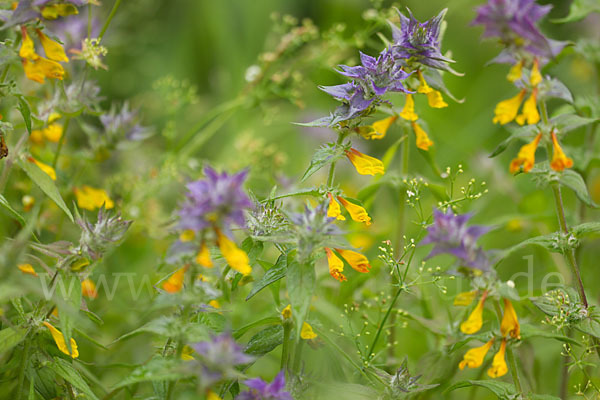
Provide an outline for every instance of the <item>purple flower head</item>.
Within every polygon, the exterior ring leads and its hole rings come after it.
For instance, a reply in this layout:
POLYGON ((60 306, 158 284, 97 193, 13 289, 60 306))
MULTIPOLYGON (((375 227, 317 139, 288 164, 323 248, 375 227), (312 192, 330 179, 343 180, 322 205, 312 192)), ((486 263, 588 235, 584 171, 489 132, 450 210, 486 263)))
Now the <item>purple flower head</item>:
POLYGON ((231 367, 251 363, 254 359, 254 358, 244 353, 239 345, 235 341, 231 335, 227 333, 223 333, 212 337, 211 339, 193 344, 191 346, 198 354, 203 362, 211 366, 231 367))
POLYGON ((551 5, 542 6, 535 3, 535 0, 489 0, 487 4, 477 8, 477 16, 471 23, 484 25, 483 37, 499 37, 505 45, 514 50, 522 49, 543 59, 549 59, 555 57, 564 47, 567 43, 552 40, 545 37, 534 24, 551 10, 551 5))
POLYGON ((452 254, 456 257, 466 266, 484 270, 488 269, 488 262, 487 257, 481 248, 478 247, 476 242, 480 236, 488 232, 490 228, 478 225, 470 226, 466 225, 467 221, 471 218, 472 214, 454 215, 450 208, 445 215, 441 210, 434 209, 434 222, 428 229, 428 234, 421 243, 422 245, 429 244, 434 244, 434 247, 427 258, 444 253, 452 254))
POLYGON ((189 230, 199 231, 217 224, 228 231, 233 224, 240 226, 245 226, 244 210, 253 207, 252 203, 242 187, 247 175, 247 170, 231 175, 225 172, 219 173, 207 165, 204 169, 205 179, 198 180, 187 184, 187 190, 186 199, 179 212, 180 219, 179 228, 183 230, 189 230))
POLYGON ((117 111, 117 107, 113 104, 109 113, 100 116, 100 120, 105 130, 106 137, 114 139, 124 137, 128 140, 133 141, 139 141, 145 139, 153 134, 153 131, 149 128, 141 126, 138 122, 139 120, 138 110, 130 110, 128 102, 125 102, 120 111, 117 111))
POLYGON ((400 28, 390 22, 394 42, 391 48, 394 59, 399 60, 414 61, 433 68, 450 71, 453 70, 446 64, 454 61, 443 56, 440 49, 441 24, 447 9, 442 10, 437 16, 427 21, 421 23, 412 15, 411 11, 407 9, 409 16, 408 18, 397 9, 401 23, 400 28))
POLYGON ((244 381, 244 384, 250 388, 251 390, 240 393, 240 395, 236 397, 236 400, 293 400, 293 398, 289 392, 285 391, 285 375, 283 369, 274 379, 272 383, 269 384, 260 378, 255 378, 244 381))

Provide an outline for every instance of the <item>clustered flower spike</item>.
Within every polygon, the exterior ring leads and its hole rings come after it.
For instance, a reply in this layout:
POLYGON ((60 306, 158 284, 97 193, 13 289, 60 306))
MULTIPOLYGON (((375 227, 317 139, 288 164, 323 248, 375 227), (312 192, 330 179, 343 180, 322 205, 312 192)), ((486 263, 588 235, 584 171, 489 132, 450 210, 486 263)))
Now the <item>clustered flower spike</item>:
POLYGON ((260 378, 255 378, 244 381, 244 384, 250 388, 250 390, 240 393, 236 398, 236 400, 293 400, 293 398, 289 392, 285 390, 285 372, 281 370, 271 383, 266 382, 260 378))
POLYGON ((94 260, 100 259, 110 246, 114 245, 122 239, 133 221, 123 220, 120 214, 111 215, 110 211, 106 211, 105 204, 99 210, 96 223, 91 222, 86 218, 77 217, 76 221, 82 230, 79 244, 72 252, 77 255, 83 255, 88 258, 94 260))
POLYGON ((147 138, 153 133, 150 128, 144 127, 139 124, 139 114, 138 110, 130 110, 128 102, 125 102, 119 111, 113 103, 109 112, 100 116, 100 120, 105 130, 104 134, 108 138, 110 142, 115 142, 121 138, 125 138, 131 141, 139 141, 147 138))
POLYGON ((434 244, 434 247, 428 256, 428 258, 432 257, 438 254, 446 253, 451 254, 458 258, 463 265, 469 267, 481 270, 487 270, 489 267, 489 261, 485 252, 476 243, 477 239, 482 235, 488 232, 490 228, 478 225, 468 226, 466 225, 472 214, 455 215, 450 208, 445 214, 441 210, 434 209, 434 222, 428 229, 428 234, 420 244, 434 244))
POLYGON ((440 48, 441 44, 440 39, 441 29, 441 25, 447 9, 442 10, 437 16, 427 21, 421 23, 412 15, 411 11, 407 9, 409 16, 408 18, 397 9, 401 23, 400 27, 390 22, 390 25, 392 29, 394 42, 391 49, 394 58, 407 64, 418 63, 437 69, 455 72, 447 65, 454 62, 454 61, 442 55, 440 48))

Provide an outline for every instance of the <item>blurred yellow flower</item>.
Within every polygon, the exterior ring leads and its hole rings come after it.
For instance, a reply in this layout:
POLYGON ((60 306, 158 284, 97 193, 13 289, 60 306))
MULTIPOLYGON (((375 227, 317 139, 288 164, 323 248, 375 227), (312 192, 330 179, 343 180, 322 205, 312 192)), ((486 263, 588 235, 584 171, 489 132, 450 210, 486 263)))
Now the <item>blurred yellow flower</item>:
POLYGON ((300 335, 302 339, 308 340, 313 339, 317 337, 317 335, 313 330, 311 326, 311 325, 306 322, 304 322, 302 326, 300 335))
POLYGON ((28 160, 36 165, 53 180, 55 181, 57 178, 56 172, 55 172, 54 168, 46 164, 39 161, 32 157, 29 157, 28 160))
POLYGON ((343 274, 344 264, 342 260, 329 248, 325 248, 326 253, 328 261, 329 272, 332 277, 341 282, 348 280, 343 274))
POLYGON ((453 305, 456 306, 466 306, 470 305, 475 298, 478 292, 477 290, 472 290, 474 291, 462 292, 460 293, 455 297, 453 305))
POLYGON ((444 108, 448 106, 448 105, 444 100, 442 95, 440 91, 436 90, 433 90, 427 94, 428 102, 429 106, 433 108, 444 108))
POLYGON ((283 319, 288 320, 292 318, 292 313, 291 304, 289 304, 282 310, 281 314, 283 318, 283 319))
POLYGON ((404 119, 410 121, 415 121, 418 119, 418 115, 415 113, 414 100, 411 94, 406 94, 406 100, 403 109, 399 115, 404 119))
POLYGON ((56 61, 69 62, 69 60, 65 53, 64 49, 62 45, 46 36, 39 28, 36 32, 44 49, 45 54, 48 59, 56 61))
POLYGON ((523 61, 521 61, 511 67, 507 76, 507 80, 511 82, 514 82, 520 79, 522 75, 523 61))
POLYGON ((531 71, 530 80, 530 84, 534 87, 536 87, 542 80, 543 79, 539 69, 539 62, 537 58, 533 61, 533 66, 531 71))
POLYGON ((211 268, 214 266, 212 261, 210 257, 210 253, 205 243, 203 242, 200 247, 200 249, 196 257, 196 262, 200 265, 206 268, 211 268))
POLYGON ((86 209, 92 211, 99 208, 103 206, 107 209, 110 209, 114 207, 114 202, 110 198, 105 190, 99 189, 94 188, 87 185, 83 185, 82 187, 74 189, 75 196, 77 201, 77 205, 81 208, 86 209))
POLYGON ((369 272, 371 267, 367 258, 367 257, 360 253, 351 250, 339 249, 334 249, 339 253, 341 257, 347 261, 350 266, 358 272, 365 273, 369 272))
POLYGON ((61 331, 57 329, 48 322, 43 322, 44 325, 49 329, 52 336, 59 350, 65 354, 70 356, 73 358, 77 358, 79 355, 78 349, 76 341, 72 337, 70 340, 70 345, 72 352, 71 354, 68 349, 63 335, 61 331))
POLYGON ((173 273, 163 284, 163 289, 169 293, 176 293, 182 290, 185 274, 185 273, 189 266, 184 266, 173 273))
POLYGON ((81 282, 82 294, 84 296, 89 298, 94 299, 97 297, 97 292, 95 283, 90 279, 86 279, 81 282))
POLYGON ((235 270, 246 276, 251 273, 252 269, 249 264, 249 260, 247 254, 236 246, 237 245, 218 229, 216 230, 217 238, 217 243, 223 256, 229 265, 235 270))
POLYGON ((25 274, 33 275, 34 276, 38 276, 38 275, 31 264, 26 263, 24 264, 20 264, 18 265, 18 269, 25 274))
POLYGON ((185 361, 187 361, 194 360, 193 353, 194 355, 194 350, 189 346, 188 345, 184 345, 182 349, 181 355, 180 358, 185 361))
POLYGON ((523 105, 522 113, 516 117, 516 121, 519 125, 523 125, 526 121, 529 125, 538 123, 540 119, 540 115, 537 108, 537 89, 534 89, 529 97, 523 105))
POLYGON ((184 230, 179 236, 179 240, 182 242, 187 242, 192 241, 195 237, 195 231, 190 229, 186 230, 184 230))

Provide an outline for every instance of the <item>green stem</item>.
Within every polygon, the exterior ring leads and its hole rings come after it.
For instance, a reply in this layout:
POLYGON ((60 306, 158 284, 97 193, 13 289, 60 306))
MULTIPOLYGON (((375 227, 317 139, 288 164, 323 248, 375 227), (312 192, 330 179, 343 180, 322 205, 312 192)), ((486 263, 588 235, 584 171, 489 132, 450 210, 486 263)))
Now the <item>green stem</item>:
POLYGON ((304 340, 300 339, 297 343, 295 349, 293 368, 292 369, 295 374, 298 374, 300 368, 302 353, 303 348, 304 344, 304 340))
POLYGON ((284 335, 282 347, 281 362, 280 369, 287 371, 288 367, 289 351, 290 337, 291 333, 292 325, 291 321, 284 321, 283 323, 284 335))
POLYGON ((103 26, 98 38, 99 43, 102 39, 112 20, 116 12, 120 5, 122 0, 116 0, 110 13, 104 25, 103 26))
POLYGON ((53 162, 52 166, 55 170, 56 169, 58 161, 60 155, 65 142, 68 128, 69 127, 70 119, 68 116, 65 120, 64 126, 63 128, 63 132, 59 141, 56 153, 53 162))
POLYGON ((17 396, 16 400, 21 400, 22 396, 24 381, 25 371, 27 363, 29 359, 29 354, 30 350, 31 342, 28 337, 25 342, 21 362, 19 369, 18 383, 17 392, 17 396))
MULTIPOLYGON (((330 166, 328 176, 327 183, 327 187, 330 188, 333 186, 335 175, 335 171, 336 161, 333 161, 330 166)), ((336 146, 341 145, 345 136, 343 132, 341 131, 339 132, 338 133, 338 137, 336 142, 336 146)))
MULTIPOLYGON (((392 310, 399 296, 404 289, 403 287, 400 287, 395 294, 385 314, 383 319, 379 325, 378 329, 371 345, 369 349, 369 352, 366 358, 369 362, 370 361, 382 331, 385 325, 387 320, 390 316, 392 314, 392 310)), ((392 346, 393 348, 393 342, 391 342, 392 346)))

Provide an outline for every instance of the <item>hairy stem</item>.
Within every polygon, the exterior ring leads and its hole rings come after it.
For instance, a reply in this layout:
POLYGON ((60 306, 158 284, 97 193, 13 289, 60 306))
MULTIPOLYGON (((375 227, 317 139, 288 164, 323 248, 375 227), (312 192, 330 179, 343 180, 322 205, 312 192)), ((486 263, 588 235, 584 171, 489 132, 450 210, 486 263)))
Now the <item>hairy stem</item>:
MULTIPOLYGON (((327 186, 329 189, 333 185, 335 176, 335 171, 336 161, 333 161, 330 166, 328 175, 327 186)), ((341 131, 339 132, 338 133, 338 139, 337 137, 336 145, 341 145, 345 136, 343 132, 341 131)))
POLYGON ((68 116, 65 120, 64 126, 63 128, 63 132, 60 138, 55 156, 53 162, 52 166, 55 170, 56 169, 59 157, 61 153, 63 146, 65 142, 68 128, 69 127, 70 119, 68 116))
POLYGON ((284 321, 283 325, 284 333, 283 343, 282 345, 281 364, 280 369, 287 371, 288 367, 289 351, 290 337, 292 325, 289 321, 284 321))

